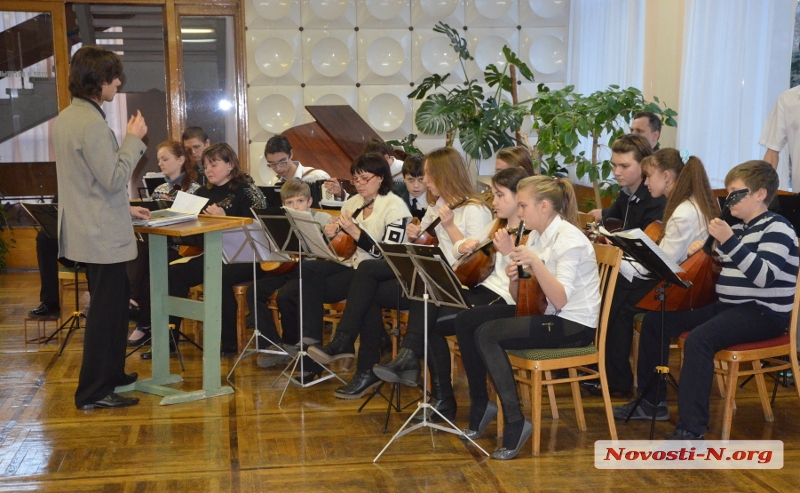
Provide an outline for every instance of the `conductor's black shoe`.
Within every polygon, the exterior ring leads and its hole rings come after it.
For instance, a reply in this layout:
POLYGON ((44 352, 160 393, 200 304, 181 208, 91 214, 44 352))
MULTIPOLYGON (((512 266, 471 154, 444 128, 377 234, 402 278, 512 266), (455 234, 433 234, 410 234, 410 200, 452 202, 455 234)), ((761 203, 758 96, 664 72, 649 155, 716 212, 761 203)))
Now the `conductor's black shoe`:
POLYGON ((60 318, 60 307, 59 303, 42 302, 38 307, 32 310, 27 315, 32 318, 60 318))
POLYGON ((697 435, 692 432, 678 428, 676 428, 673 432, 665 436, 665 440, 704 440, 704 435, 697 435))
POLYGON ((83 410, 91 410, 97 408, 119 408, 132 406, 138 404, 139 400, 138 398, 123 397, 117 394, 112 392, 104 398, 93 403, 78 406, 78 409, 83 410))
POLYGON ((346 335, 339 331, 337 331, 332 340, 326 346, 309 346, 307 350, 310 357, 319 363, 327 365, 338 359, 349 357, 353 357, 355 352, 353 341, 346 335))
POLYGON ((382 381, 371 371, 362 371, 358 370, 349 383, 336 389, 334 393, 335 397, 343 399, 357 399, 362 397, 371 389, 377 385, 382 381))
POLYGON ((417 386, 419 377, 420 369, 419 357, 413 350, 406 348, 401 348, 398 352, 397 356, 385 363, 375 365, 373 368, 374 373, 382 380, 391 383, 402 383, 408 386, 417 386))
POLYGON ((124 386, 132 384, 136 382, 138 378, 138 373, 134 372, 133 372, 126 374, 125 377, 120 385, 124 386))

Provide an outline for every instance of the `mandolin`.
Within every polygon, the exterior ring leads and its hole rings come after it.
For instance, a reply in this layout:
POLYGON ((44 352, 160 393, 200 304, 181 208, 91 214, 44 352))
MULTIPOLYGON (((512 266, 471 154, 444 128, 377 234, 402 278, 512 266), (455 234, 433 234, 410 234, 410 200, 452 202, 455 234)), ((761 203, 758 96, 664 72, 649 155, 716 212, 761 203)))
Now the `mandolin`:
MULTIPOLYGON (((518 278, 519 276, 516 311, 516 316, 524 316, 541 315, 545 313, 547 306, 547 299, 545 294, 535 277, 529 272, 524 270, 521 264, 518 267, 518 278)), ((515 246, 519 246, 522 242, 524 234, 524 222, 521 221, 516 236, 515 246)))
MULTIPOLYGON (((335 236, 331 239, 330 243, 338 257, 345 259, 345 260, 350 258, 355 254, 357 247, 353 238, 347 233, 339 227, 335 236)), ((375 202, 375 197, 366 202, 359 208, 354 211, 352 216, 352 220, 356 220, 363 210, 371 206, 375 202)))
MULTIPOLYGON (((437 217, 431 222, 423 232, 419 235, 417 239, 411 243, 416 244, 434 246, 438 246, 439 242, 438 238, 436 237, 435 228, 441 223, 441 218, 437 217)), ((448 208, 452 210, 459 207, 469 200, 469 197, 464 197, 452 204, 448 204, 448 208)), ((415 218, 412 222, 412 224, 419 224, 419 220, 415 218)))
POLYGON ((474 251, 458 259, 453 266, 455 273, 461 284, 470 288, 480 284, 493 272, 495 263, 494 260, 496 250, 493 243, 492 234, 489 239, 477 245, 474 251))

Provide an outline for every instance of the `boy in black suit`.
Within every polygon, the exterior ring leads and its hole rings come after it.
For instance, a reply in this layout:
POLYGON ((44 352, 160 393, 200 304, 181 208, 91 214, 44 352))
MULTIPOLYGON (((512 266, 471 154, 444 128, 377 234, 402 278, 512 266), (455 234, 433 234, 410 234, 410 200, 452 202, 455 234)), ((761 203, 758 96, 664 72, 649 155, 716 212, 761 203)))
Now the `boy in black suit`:
POLYGON ((394 193, 404 199, 411 212, 412 216, 421 220, 425 213, 428 205, 426 195, 427 187, 423 181, 425 156, 420 154, 409 155, 404 162, 402 169, 403 183, 395 185, 394 193))

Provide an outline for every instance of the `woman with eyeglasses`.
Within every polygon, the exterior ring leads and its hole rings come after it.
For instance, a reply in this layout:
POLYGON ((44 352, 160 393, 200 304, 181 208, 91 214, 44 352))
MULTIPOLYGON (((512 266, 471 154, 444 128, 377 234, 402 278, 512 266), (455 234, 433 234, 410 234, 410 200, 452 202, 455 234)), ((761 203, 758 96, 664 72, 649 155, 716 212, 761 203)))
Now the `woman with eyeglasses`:
MULTIPOLYGON (((379 384, 380 380, 373 369, 380 359, 380 341, 384 333, 379 308, 391 308, 410 309, 408 332, 402 346, 416 355, 422 355, 422 338, 423 318, 422 303, 413 302, 403 299, 399 301, 399 285, 386 260, 366 262, 360 267, 347 295, 347 306, 343 314, 333 340, 325 347, 313 347, 308 350, 311 357, 324 364, 336 359, 353 355, 355 338, 361 337, 357 370, 348 384, 335 390, 335 397, 350 399, 362 397, 369 389, 379 384)), ((428 187, 427 199, 429 207, 420 225, 408 225, 407 233, 411 239, 415 238, 438 217, 442 222, 435 228, 441 248, 450 266, 467 250, 459 250, 456 243, 467 238, 479 238, 482 230, 492 219, 491 212, 478 197, 472 185, 461 155, 454 148, 440 148, 426 155, 423 180, 428 187), (463 201, 462 205, 451 209, 447 204, 453 205, 463 201)), ((436 394, 435 398, 444 400, 448 396, 436 394)), ((436 314, 432 310, 431 320, 436 320, 436 314)), ((413 359, 419 368, 418 357, 413 359)))
MULTIPOLYGON (((323 304, 342 301, 346 295, 357 270, 365 260, 380 258, 381 252, 374 242, 402 243, 405 238, 405 229, 411 218, 410 212, 404 201, 392 192, 393 184, 389 165, 380 154, 365 154, 358 157, 351 166, 352 183, 358 192, 343 204, 340 216, 333 218, 325 228, 325 234, 332 239, 340 230, 351 236, 357 248, 355 254, 343 263, 320 260, 304 263, 302 272, 303 280, 303 344, 309 345, 321 342, 323 322, 323 304), (360 209, 357 219, 352 216, 360 209)), ((300 296, 299 281, 292 281, 279 290, 277 300, 284 331, 299 330, 299 300, 300 296)), ((303 378, 320 375, 321 367, 309 360, 303 365, 308 374, 303 378)))
POLYGON ((278 185, 282 182, 296 178, 306 182, 312 182, 329 179, 330 175, 326 172, 322 170, 303 166, 300 162, 292 160, 292 147, 290 142, 285 136, 279 135, 275 135, 269 139, 265 147, 265 155, 268 165, 278 176, 274 185, 278 185))

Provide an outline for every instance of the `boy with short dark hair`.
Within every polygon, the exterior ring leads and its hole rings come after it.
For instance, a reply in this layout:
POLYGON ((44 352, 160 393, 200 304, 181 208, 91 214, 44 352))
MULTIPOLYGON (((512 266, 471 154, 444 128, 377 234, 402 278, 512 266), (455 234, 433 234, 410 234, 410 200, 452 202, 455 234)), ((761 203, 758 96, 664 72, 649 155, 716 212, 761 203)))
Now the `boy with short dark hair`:
POLYGON ((395 185, 394 193, 404 199, 411 212, 412 216, 421 220, 425 213, 427 208, 427 201, 426 196, 427 190, 427 186, 424 182, 424 165, 425 159, 424 155, 418 154, 408 156, 403 164, 402 170, 403 182, 399 183, 395 185))
MULTIPOLYGON (((732 168, 724 182, 729 193, 746 188, 750 192, 742 201, 730 208, 731 215, 744 221, 731 227, 721 219, 712 220, 708 228, 709 234, 717 240, 716 248, 721 256, 723 266, 716 288, 719 300, 708 306, 693 310, 665 313, 662 341, 660 313, 649 312, 643 320, 638 366, 638 392, 643 392, 651 378, 656 378, 653 371, 656 366, 668 361, 669 339, 690 330, 684 346, 684 360, 678 392, 678 406, 680 418, 673 433, 666 436, 668 440, 703 439, 709 419, 709 399, 714 373, 714 356, 718 351, 734 345, 761 341, 778 337, 786 332, 791 317, 798 271, 798 244, 795 230, 785 218, 767 209, 777 190, 779 179, 774 169, 766 161, 749 161, 732 168)), ((655 402, 655 387, 644 398, 632 419, 650 419, 654 411, 658 420, 667 420, 670 415, 665 401, 655 402)), ((615 418, 624 420, 633 407, 633 402, 614 408, 615 418)), ((695 242, 690 249, 690 254, 700 249, 702 242, 695 242)), ((660 381, 659 396, 666 396, 666 386, 660 381)))
MULTIPOLYGON (((284 339, 278 334, 277 328, 267 307, 269 300, 273 293, 279 289, 289 281, 298 277, 298 270, 294 269, 282 274, 272 275, 268 274, 258 280, 255 290, 249 290, 247 300, 251 315, 257 312, 258 330, 273 342, 277 344, 287 343, 294 344, 298 341, 299 333, 290 334, 284 331, 284 339)), ((310 211, 314 218, 322 227, 330 221, 331 216, 324 212, 310 210, 313 202, 309 185, 299 179, 292 179, 287 181, 282 185, 280 193, 283 206, 290 209, 301 211, 310 211)), ((266 368, 282 362, 288 362, 290 358, 284 355, 260 354, 256 363, 261 367, 266 368)), ((264 341, 260 340, 258 344, 262 346, 264 341)))

